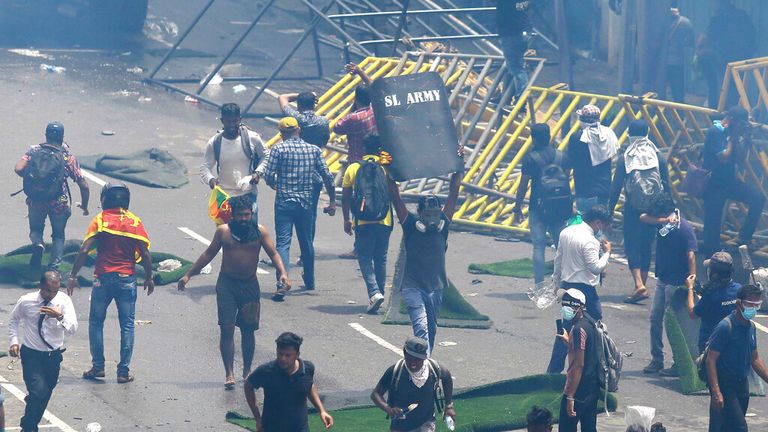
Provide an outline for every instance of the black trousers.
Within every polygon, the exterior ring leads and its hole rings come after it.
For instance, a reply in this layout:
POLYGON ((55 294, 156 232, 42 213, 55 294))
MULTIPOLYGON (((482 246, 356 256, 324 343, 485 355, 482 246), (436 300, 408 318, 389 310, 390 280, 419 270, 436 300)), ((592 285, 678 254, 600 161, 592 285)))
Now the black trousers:
POLYGON ((62 358, 62 351, 43 352, 32 349, 22 345, 20 352, 24 380, 28 394, 25 399, 26 404, 25 411, 20 424, 22 431, 27 432, 37 432, 39 423, 47 406, 58 380, 62 358))
POLYGON ((725 184, 709 187, 704 198, 704 206, 703 251, 706 257, 720 250, 720 237, 723 218, 723 212, 728 200, 743 202, 748 208, 747 216, 742 225, 739 235, 739 242, 746 243, 750 242, 758 224, 765 204, 765 197, 753 186, 735 179, 725 184))
POLYGON ((709 432, 747 432, 748 430, 745 417, 749 404, 750 397, 748 380, 722 376, 719 376, 720 389, 724 400, 724 406, 722 410, 716 410, 710 403, 710 413, 709 432))
POLYGON ((559 418, 559 432, 576 432, 578 423, 581 425, 581 432, 596 432, 597 416, 597 406, 599 394, 599 388, 595 387, 586 397, 581 397, 577 394, 574 403, 574 409, 576 413, 576 417, 569 417, 567 411, 567 401, 565 395, 562 396, 559 418))

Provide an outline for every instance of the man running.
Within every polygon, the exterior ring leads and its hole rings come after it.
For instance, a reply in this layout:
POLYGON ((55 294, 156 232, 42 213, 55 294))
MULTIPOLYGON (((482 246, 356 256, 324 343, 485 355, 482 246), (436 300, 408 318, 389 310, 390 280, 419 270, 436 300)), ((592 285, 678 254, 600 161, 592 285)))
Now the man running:
POLYGON ((260 250, 263 248, 279 272, 280 278, 279 292, 290 289, 290 285, 284 265, 266 229, 252 221, 253 198, 248 194, 229 199, 232 212, 231 222, 218 226, 211 243, 190 269, 178 282, 178 289, 183 292, 191 277, 200 273, 201 269, 211 262, 222 248, 224 252, 219 275, 216 286, 218 321, 220 328, 220 350, 226 374, 225 389, 233 389, 235 385, 234 368, 234 334, 235 326, 240 327, 243 362, 243 378, 247 378, 250 373, 255 347, 255 331, 259 328, 260 308, 260 289, 257 274, 260 250))

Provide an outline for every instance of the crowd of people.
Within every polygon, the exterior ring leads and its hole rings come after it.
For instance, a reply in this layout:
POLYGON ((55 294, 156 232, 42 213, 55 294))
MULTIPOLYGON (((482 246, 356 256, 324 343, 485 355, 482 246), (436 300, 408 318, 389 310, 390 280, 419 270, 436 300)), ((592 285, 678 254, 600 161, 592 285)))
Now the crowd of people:
MULTIPOLYGON (((324 186, 329 203, 322 212, 334 217, 337 199, 334 179, 321 153, 332 132, 347 136, 348 152, 342 180, 342 231, 355 237, 354 250, 364 281, 369 313, 376 313, 384 301, 388 243, 396 218, 402 227, 405 259, 400 291, 410 317, 414 336, 404 343, 403 359, 386 371, 371 394, 372 402, 391 418, 391 431, 434 431, 438 408, 450 425, 456 415, 452 401, 453 382, 449 370, 432 358, 440 306, 447 283, 445 254, 463 173, 452 173, 445 202, 433 194, 420 197, 416 214, 408 210, 386 168, 391 156, 383 152, 371 104, 370 79, 358 66, 349 64, 346 71, 361 78, 350 112, 333 125, 314 111, 318 96, 310 92, 281 95, 277 100, 286 116, 278 122, 281 140, 269 149, 259 135, 243 125, 239 107, 232 103, 221 106, 221 130, 208 140, 200 170, 202 182, 229 195, 229 221, 217 227, 211 243, 178 282, 180 292, 223 248, 223 259, 215 288, 225 389, 235 388, 235 327, 240 329, 246 397, 260 431, 307 431, 307 399, 315 406, 328 429, 334 418, 325 410, 313 380, 315 365, 300 358, 301 337, 288 331, 276 339, 276 360, 252 369, 261 305, 257 269, 262 248, 277 269, 274 301, 284 301, 292 288, 290 246, 294 231, 301 251, 302 283, 304 290, 316 289, 314 240, 319 198, 324 186), (274 237, 259 221, 258 183, 262 180, 274 190, 274 237), (264 389, 263 409, 259 409, 254 391, 264 389)), ((647 284, 656 240, 656 289, 650 322, 652 360, 643 372, 676 375, 675 367, 664 368, 662 330, 664 313, 676 288, 687 286, 690 317, 702 320, 699 349, 706 354, 706 369, 712 398, 710 431, 746 430, 744 417, 749 399, 744 390, 752 370, 768 382, 768 370, 757 353, 753 319, 763 297, 761 286, 736 284, 732 279, 733 259, 719 244, 723 208, 727 199, 743 200, 750 208, 739 239, 749 245, 764 204, 763 195, 738 180, 736 167, 746 155, 748 114, 735 107, 709 130, 703 150, 704 168, 712 173, 705 197, 704 250, 708 279, 697 292, 696 254, 698 246, 694 230, 671 198, 666 162, 648 135, 648 125, 640 119, 629 124, 629 145, 620 149, 615 131, 601 124, 601 109, 587 104, 577 112, 582 127, 570 136, 566 153, 556 149, 547 124, 531 126, 532 150, 525 155, 514 213, 521 218, 530 184, 529 214, 536 283, 543 283, 547 232, 557 246, 554 262, 553 289, 559 290, 563 330, 556 338, 547 373, 567 372, 559 418, 561 431, 596 431, 597 402, 601 394, 598 323, 603 319, 599 290, 613 247, 606 237, 623 194, 624 245, 634 285, 625 302, 638 303, 651 297, 647 284), (569 190, 572 171, 574 191, 569 190)), ((144 267, 146 295, 154 291, 150 241, 141 219, 130 211, 130 191, 124 183, 107 183, 100 194, 101 211, 94 217, 66 281, 67 294, 60 291, 64 234, 72 203, 67 178, 80 185, 82 214, 88 215, 89 189, 77 162, 64 142, 64 125, 54 122, 46 128, 46 142, 32 148, 17 164, 14 171, 23 178, 29 213, 31 249, 30 266, 41 271, 45 218, 51 220, 53 245, 37 291, 20 297, 10 319, 11 355, 21 357, 28 394, 21 430, 35 431, 57 382, 66 337, 77 331, 77 318, 70 297, 78 286, 78 275, 93 248, 96 252, 88 325, 92 366, 81 375, 90 381, 106 377, 102 327, 111 301, 117 305, 121 336, 117 383, 134 382, 130 369, 137 295, 136 263, 144 267), (26 329, 20 340, 19 324, 26 329)), ((529 415, 534 427, 551 427, 551 417, 538 407, 529 415)))

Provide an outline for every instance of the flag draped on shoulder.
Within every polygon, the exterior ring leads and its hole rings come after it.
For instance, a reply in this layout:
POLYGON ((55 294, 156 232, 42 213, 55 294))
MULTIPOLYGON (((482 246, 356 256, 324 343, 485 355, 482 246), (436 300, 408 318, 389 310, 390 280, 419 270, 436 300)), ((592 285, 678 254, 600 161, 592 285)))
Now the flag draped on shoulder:
POLYGON ((231 218, 231 209, 229 203, 230 196, 217 185, 212 191, 209 200, 209 216, 216 224, 218 226, 229 222, 231 218))
MULTIPOLYGON (((84 240, 85 241, 100 233, 105 233, 130 238, 144 243, 149 250, 150 246, 150 240, 142 222, 141 219, 126 209, 119 208, 105 210, 96 215, 89 226, 88 231, 84 240)), ((137 263, 141 259, 137 249, 136 253, 137 263)))

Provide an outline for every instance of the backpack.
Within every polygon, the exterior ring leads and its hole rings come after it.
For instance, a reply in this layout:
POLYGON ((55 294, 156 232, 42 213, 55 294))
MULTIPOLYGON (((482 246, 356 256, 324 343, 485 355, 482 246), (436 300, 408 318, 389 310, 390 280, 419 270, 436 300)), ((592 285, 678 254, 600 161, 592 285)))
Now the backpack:
POLYGON ((325 147, 330 139, 330 130, 327 124, 315 123, 317 124, 308 125, 301 128, 300 134, 300 138, 307 143, 312 144, 321 148, 325 147))
MULTIPOLYGON (((249 130, 245 125, 241 125, 239 131, 241 146, 244 153, 250 161, 250 165, 249 166, 250 172, 254 172, 259 162, 256 155, 253 151, 251 144, 249 130)), ((219 161, 220 159, 223 131, 220 131, 215 137, 213 143, 214 157, 215 157, 217 173, 220 173, 220 165, 219 161)))
POLYGON ((62 183, 66 183, 66 167, 67 163, 64 150, 61 148, 46 144, 41 144, 40 149, 31 156, 23 175, 23 191, 31 200, 40 202, 57 200, 61 196, 62 188, 62 183))
POLYGON ((563 158, 563 153, 556 149, 554 159, 549 163, 545 162, 540 153, 536 152, 531 152, 531 157, 541 170, 541 175, 538 202, 536 203, 541 212, 543 221, 550 224, 557 224, 566 221, 573 213, 573 200, 570 187, 570 180, 562 166, 563 158))
POLYGON ((598 365, 598 375, 600 387, 606 391, 606 402, 608 392, 614 392, 618 391, 618 384, 620 380, 623 363, 623 357, 615 342, 610 337, 608 333, 607 328, 602 321, 597 321, 585 314, 586 319, 596 328, 597 340, 594 346, 597 351, 598 365))
MULTIPOLYGON (((708 384, 708 373, 706 363, 707 357, 709 353, 712 339, 710 334, 710 339, 708 340, 704 350, 695 360, 697 372, 699 379, 708 384)), ((729 329, 729 335, 732 330, 732 322, 729 315, 723 319, 727 321, 729 329)))
POLYGON ((664 190, 658 167, 643 170, 637 169, 631 171, 628 175, 625 181, 625 197, 627 202, 636 209, 642 211, 646 211, 650 209, 651 203, 653 198, 664 190))
MULTIPOLYGON (((426 360, 429 370, 429 374, 435 378, 435 385, 433 391, 435 405, 438 412, 442 412, 444 408, 444 397, 440 379, 441 377, 441 369, 438 363, 430 358, 426 360)), ((406 366, 404 359, 400 359, 396 363, 393 370, 392 379, 388 391, 388 404, 392 402, 392 396, 393 392, 397 391, 401 377, 406 366)))
POLYGON ((379 163, 369 158, 363 161, 357 162, 360 166, 357 171, 353 188, 352 207, 352 212, 357 220, 368 221, 380 221, 385 219, 390 210, 390 200, 388 188, 388 180, 383 168, 379 163))

